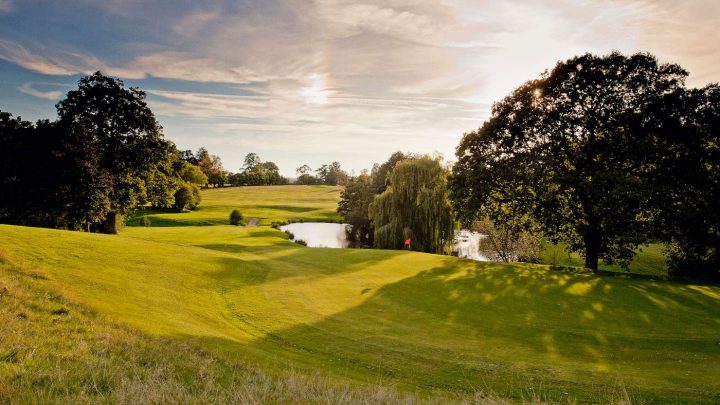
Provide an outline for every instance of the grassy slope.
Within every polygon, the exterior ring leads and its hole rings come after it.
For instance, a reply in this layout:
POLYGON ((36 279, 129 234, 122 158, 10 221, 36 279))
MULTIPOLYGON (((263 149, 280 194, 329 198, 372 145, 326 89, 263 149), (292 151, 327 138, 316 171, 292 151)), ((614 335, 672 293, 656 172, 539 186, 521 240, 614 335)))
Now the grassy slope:
MULTIPOLYGON (((47 277, 42 270, 11 263, 6 256, 0 255, 0 384, 0 403, 219 403, 244 403, 336 402, 340 400, 349 403, 415 403, 417 398, 378 386, 352 387, 346 384, 337 384, 319 375, 309 376, 291 372, 270 376, 249 366, 236 356, 220 356, 207 350, 196 340, 149 336, 129 327, 112 323, 100 314, 73 303, 54 293, 47 286, 47 277)), ((439 404, 456 398, 437 398, 439 404)))
POLYGON ((237 208, 243 213, 245 220, 253 218, 262 218, 262 225, 269 225, 272 221, 293 220, 334 221, 338 220, 336 209, 340 193, 340 188, 327 186, 271 186, 269 187, 234 187, 203 190, 201 206, 196 210, 185 214, 167 213, 150 210, 140 213, 128 221, 128 225, 136 225, 139 218, 143 213, 149 217, 153 226, 195 226, 228 224, 228 218, 231 211, 237 208))
MULTIPOLYGON (((242 228, 227 226, 158 228, 127 228, 120 236, 111 236, 0 226, 0 247, 11 260, 20 260, 46 271, 48 287, 110 318, 165 339, 188 338, 224 357, 239 356, 273 374, 289 367, 305 372, 323 370, 351 380, 394 385, 423 394, 489 391, 518 399, 535 390, 541 397, 561 401, 568 398, 605 401, 617 394, 619 386, 626 387, 634 399, 719 401, 720 395, 720 288, 552 271, 542 266, 478 263, 447 257, 407 252, 309 249, 285 241, 282 233, 268 227, 242 228)), ((294 211, 276 208, 287 204, 267 193, 260 205, 277 207, 268 212, 273 220, 292 216, 294 211)), ((197 214, 167 214, 169 221, 187 221, 182 217, 197 214)), ((251 214, 261 218, 264 207, 251 214)))

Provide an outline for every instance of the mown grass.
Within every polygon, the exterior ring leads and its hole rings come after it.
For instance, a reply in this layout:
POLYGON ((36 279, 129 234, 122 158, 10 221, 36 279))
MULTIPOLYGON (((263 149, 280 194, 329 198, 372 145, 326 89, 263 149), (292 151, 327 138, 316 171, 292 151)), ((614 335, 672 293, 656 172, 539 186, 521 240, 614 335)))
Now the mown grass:
POLYGON ((396 403, 400 404, 429 403, 506 403, 504 399, 478 392, 471 396, 419 397, 384 386, 340 383, 320 373, 302 374, 289 370, 271 376, 250 366, 239 355, 223 356, 209 350, 196 338, 181 339, 148 335, 128 326, 111 322, 104 316, 66 299, 48 288, 48 279, 43 270, 12 262, 0 251, 0 392, 0 403, 118 403, 122 404, 213 403, 261 404, 270 403, 326 403, 369 404, 396 403))
POLYGON ((304 248, 285 240, 283 233, 266 226, 250 228, 226 226, 157 228, 128 227, 119 235, 111 236, 6 226, 0 226, 0 246, 11 260, 23 260, 29 268, 42 268, 47 288, 108 318, 149 335, 153 339, 194 343, 218 358, 239 358, 273 377, 293 368, 300 376, 322 372, 329 387, 350 382, 389 387, 392 392, 410 392, 413 398, 473 398, 479 392, 490 392, 502 398, 562 402, 611 402, 627 398, 635 402, 718 402, 720 393, 720 290, 717 286, 622 278, 551 270, 547 266, 474 262, 450 257, 398 251, 304 248))
POLYGON ((276 221, 310 221, 335 222, 340 220, 336 210, 341 188, 328 186, 307 186, 291 185, 289 186, 239 187, 215 188, 202 190, 202 201, 200 207, 193 211, 184 213, 177 213, 168 211, 146 210, 137 213, 126 222, 130 226, 136 226, 142 216, 146 216, 154 227, 222 225, 229 223, 229 214, 234 209, 240 209, 246 221, 252 218, 261 218, 261 225, 268 225, 276 221))

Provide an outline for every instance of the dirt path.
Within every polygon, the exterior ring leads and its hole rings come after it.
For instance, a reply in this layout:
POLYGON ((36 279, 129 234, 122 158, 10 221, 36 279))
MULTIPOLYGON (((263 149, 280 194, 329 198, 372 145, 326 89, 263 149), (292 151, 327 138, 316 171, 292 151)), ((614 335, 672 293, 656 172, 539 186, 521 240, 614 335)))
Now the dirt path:
POLYGON ((260 220, 258 219, 260 218, 253 218, 249 220, 249 222, 245 225, 248 227, 252 227, 257 226, 260 220))

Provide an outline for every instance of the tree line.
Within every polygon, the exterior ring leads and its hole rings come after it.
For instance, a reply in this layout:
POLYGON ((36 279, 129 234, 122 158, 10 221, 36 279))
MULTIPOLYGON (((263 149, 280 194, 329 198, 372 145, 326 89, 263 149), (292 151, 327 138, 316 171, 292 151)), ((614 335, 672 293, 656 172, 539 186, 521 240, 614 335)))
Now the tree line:
POLYGON ((686 71, 676 64, 661 64, 650 54, 611 54, 603 56, 587 54, 562 62, 536 80, 528 81, 502 100, 494 104, 491 116, 479 129, 465 134, 456 150, 457 163, 443 176, 440 163, 419 159, 396 153, 388 162, 349 180, 338 208, 343 219, 353 225, 351 239, 359 246, 397 249, 410 234, 414 236, 412 249, 433 252, 443 250, 432 241, 449 242, 445 214, 451 211, 460 225, 470 229, 491 226, 512 245, 522 245, 529 235, 564 244, 585 257, 585 267, 597 271, 599 261, 627 266, 639 247, 651 243, 665 243, 670 274, 709 277, 720 277, 720 110, 720 86, 713 84, 697 89, 685 87, 686 71))
POLYGON ((208 152, 206 148, 202 147, 195 153, 189 150, 182 152, 183 159, 188 162, 198 167, 201 172, 206 176, 201 184, 205 187, 242 186, 263 186, 292 184, 303 185, 323 185, 340 186, 345 185, 349 176, 341 167, 340 163, 336 161, 326 164, 315 170, 315 176, 311 167, 306 164, 296 169, 298 176, 294 181, 280 174, 278 165, 271 161, 263 161, 257 153, 248 153, 243 160, 243 165, 237 173, 223 169, 221 158, 208 152))
POLYGON ((80 79, 78 90, 72 90, 56 106, 58 117, 57 121, 41 120, 33 124, 0 110, 0 147, 4 155, 0 163, 0 222, 12 224, 110 232, 115 232, 120 217, 144 205, 163 208, 192 209, 199 201, 198 178, 172 142, 164 139, 161 128, 145 101, 145 93, 137 88, 125 88, 122 81, 97 73, 80 79))
MULTIPOLYGON (((280 175, 278 166, 273 162, 263 162, 257 154, 251 153, 245 157, 244 166, 236 173, 225 171, 220 158, 203 147, 196 152, 178 149, 174 143, 164 138, 163 131, 145 100, 146 94, 138 88, 126 88, 123 81, 96 73, 79 79, 77 90, 70 91, 56 106, 58 117, 55 121, 43 120, 33 123, 0 110, 0 149, 4 153, 0 163, 0 223, 114 233, 124 217, 141 208, 171 209, 181 211, 196 209, 201 199, 200 188, 248 185, 270 185, 289 184, 290 180, 280 175)), ((315 177, 305 172, 296 183, 338 185, 346 181, 347 175, 336 161, 318 169, 315 177)))

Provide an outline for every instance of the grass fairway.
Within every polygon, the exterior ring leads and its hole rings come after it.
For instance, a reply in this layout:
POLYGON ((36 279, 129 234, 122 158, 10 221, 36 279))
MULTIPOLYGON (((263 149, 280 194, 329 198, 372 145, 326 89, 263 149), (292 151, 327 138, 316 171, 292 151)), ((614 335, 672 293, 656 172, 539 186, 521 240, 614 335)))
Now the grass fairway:
POLYGON ((128 220, 128 225, 136 225, 141 216, 146 215, 151 221, 153 226, 198 226, 228 224, 229 213, 234 209, 240 209, 245 219, 260 218, 263 225, 269 225, 274 221, 308 221, 333 222, 339 219, 336 209, 340 193, 340 187, 322 186, 296 186, 260 186, 219 188, 202 190, 202 205, 196 210, 182 214, 149 210, 137 214, 128 220))
MULTIPOLYGON (((305 248, 286 241, 283 233, 266 226, 248 228, 228 226, 127 227, 119 236, 101 235, 0 225, 0 247, 6 263, 21 263, 16 272, 33 275, 33 282, 109 319, 145 333, 151 345, 191 341, 221 359, 239 359, 274 376, 291 368, 302 375, 320 372, 329 375, 329 384, 348 382, 389 386, 427 398, 437 395, 456 398, 487 391, 507 398, 608 403, 628 397, 637 402, 719 402, 720 398, 720 287, 552 271, 547 266, 472 262, 451 257, 398 251, 305 248)), ((338 192, 328 188, 245 188, 232 190, 247 215, 262 218, 264 223, 294 215, 293 203, 307 210, 298 214, 333 219, 332 207, 322 195, 338 192), (294 195, 287 201, 270 197, 276 189, 294 195)), ((34 362, 17 349, 12 362, 0 363, 0 386, 10 383, 34 362)), ((199 224, 203 210, 188 214, 163 214, 168 222, 199 224)), ((212 190, 205 194, 218 193, 216 214, 228 212, 234 197, 218 194, 226 190, 212 190)), ((218 384, 233 384, 220 378, 218 384)))

